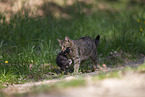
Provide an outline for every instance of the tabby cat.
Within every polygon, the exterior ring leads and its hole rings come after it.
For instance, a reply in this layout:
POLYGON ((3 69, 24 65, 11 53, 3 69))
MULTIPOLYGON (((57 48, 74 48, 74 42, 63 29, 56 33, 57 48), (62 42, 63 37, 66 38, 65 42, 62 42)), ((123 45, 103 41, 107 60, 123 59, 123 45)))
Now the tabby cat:
POLYGON ((62 51, 65 51, 67 47, 70 47, 70 51, 68 55, 67 56, 72 59, 74 64, 72 64, 74 68, 74 73, 78 73, 79 67, 79 66, 83 64, 83 63, 86 59, 91 58, 93 62, 93 66, 94 70, 99 69, 97 65, 97 47, 99 43, 100 37, 100 35, 99 35, 94 39, 93 39, 90 37, 89 36, 80 38, 75 40, 71 40, 70 38, 66 36, 64 40, 62 40, 58 39, 62 51))

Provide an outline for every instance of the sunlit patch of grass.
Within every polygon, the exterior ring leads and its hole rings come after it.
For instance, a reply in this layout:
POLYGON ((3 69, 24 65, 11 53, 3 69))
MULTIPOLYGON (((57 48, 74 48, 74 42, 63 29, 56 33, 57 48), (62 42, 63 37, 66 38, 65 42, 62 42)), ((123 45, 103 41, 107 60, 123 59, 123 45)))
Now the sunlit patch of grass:
MULTIPOLYGON (((145 63, 141 64, 137 64, 139 65, 136 67, 137 66, 133 67, 131 65, 129 66, 124 66, 126 67, 122 70, 123 72, 130 71, 137 71, 141 72, 139 71, 144 72, 145 70, 145 63)), ((133 63, 132 62, 132 64, 133 64, 133 63)))
POLYGON ((24 78, 17 75, 12 74, 11 71, 6 71, 4 68, 3 72, 1 69, 0 72, 0 88, 3 88, 16 84, 20 83, 18 84, 25 82, 25 80, 23 79, 24 78))
POLYGON ((145 63, 142 63, 144 64, 140 66, 136 69, 139 71, 143 73, 145 73, 145 63))
POLYGON ((121 78, 122 76, 122 71, 111 71, 107 72, 103 72, 98 74, 99 75, 94 75, 92 79, 95 80, 102 80, 108 78, 121 78))
POLYGON ((85 84, 85 80, 83 79, 75 79, 68 81, 66 81, 62 82, 64 81, 56 83, 56 85, 55 83, 56 87, 61 87, 59 88, 64 87, 64 88, 69 87, 73 87, 84 86, 85 84))
POLYGON ((114 71, 102 72, 97 75, 94 75, 93 78, 93 80, 100 80, 108 78, 120 78, 124 76, 125 72, 127 72, 131 71, 145 73, 145 63, 144 63, 138 67, 134 68, 135 67, 125 66, 124 69, 120 70, 114 70, 116 71, 112 70, 114 71))
POLYGON ((45 92, 50 93, 48 92, 52 93, 56 93, 53 91, 61 91, 61 89, 74 88, 74 87, 85 86, 86 84, 86 83, 85 79, 72 79, 74 80, 66 81, 67 80, 59 81, 54 83, 44 84, 41 85, 41 84, 38 86, 30 87, 32 91, 26 93, 14 94, 17 95, 21 95, 19 96, 26 95, 31 95, 35 94, 35 95, 39 93, 44 93, 45 92))

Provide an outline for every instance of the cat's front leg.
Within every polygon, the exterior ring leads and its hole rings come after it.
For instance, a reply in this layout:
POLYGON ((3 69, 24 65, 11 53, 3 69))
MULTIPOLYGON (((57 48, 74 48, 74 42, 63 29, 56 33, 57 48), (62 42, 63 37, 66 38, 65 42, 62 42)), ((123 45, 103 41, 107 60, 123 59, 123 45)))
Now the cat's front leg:
POLYGON ((74 73, 77 74, 79 70, 80 63, 80 59, 78 58, 79 59, 74 59, 74 73))

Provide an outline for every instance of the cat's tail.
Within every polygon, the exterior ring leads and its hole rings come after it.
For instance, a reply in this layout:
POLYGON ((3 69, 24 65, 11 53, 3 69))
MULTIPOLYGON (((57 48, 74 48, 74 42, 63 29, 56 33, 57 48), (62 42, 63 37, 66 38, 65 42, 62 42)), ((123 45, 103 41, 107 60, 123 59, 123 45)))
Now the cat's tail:
POLYGON ((97 47, 99 46, 100 35, 97 35, 97 36, 94 41, 97 47))

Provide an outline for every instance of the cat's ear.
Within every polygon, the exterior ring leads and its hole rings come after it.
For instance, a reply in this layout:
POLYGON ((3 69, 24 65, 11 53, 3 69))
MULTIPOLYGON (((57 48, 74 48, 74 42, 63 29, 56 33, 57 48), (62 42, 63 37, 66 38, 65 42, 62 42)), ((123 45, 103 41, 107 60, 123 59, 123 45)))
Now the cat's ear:
POLYGON ((69 37, 66 36, 65 39, 67 41, 71 40, 69 38, 69 37))
POLYGON ((66 41, 72 44, 73 44, 72 40, 68 37, 66 35, 65 39, 66 41))
POLYGON ((65 39, 66 41, 71 42, 71 38, 70 40, 68 36, 66 36, 65 39))
POLYGON ((63 40, 57 39, 60 44, 62 41, 63 40))
POLYGON ((60 48, 61 47, 62 41, 63 40, 57 39, 59 43, 60 48))

